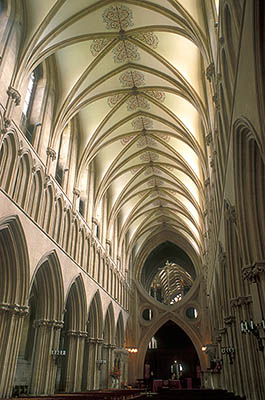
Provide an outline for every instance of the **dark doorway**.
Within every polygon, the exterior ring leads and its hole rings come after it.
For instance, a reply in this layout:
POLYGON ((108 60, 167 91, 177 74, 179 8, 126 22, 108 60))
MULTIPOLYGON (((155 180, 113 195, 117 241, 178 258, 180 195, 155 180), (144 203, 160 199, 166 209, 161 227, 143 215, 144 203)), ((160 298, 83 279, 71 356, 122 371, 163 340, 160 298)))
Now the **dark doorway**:
POLYGON ((145 371, 150 370, 150 379, 161 379, 165 380, 170 379, 180 379, 185 382, 187 378, 192 378, 193 387, 199 385, 198 377, 199 361, 197 353, 192 342, 185 332, 177 325, 172 321, 167 321, 157 332, 150 342, 146 355, 145 362, 145 371))

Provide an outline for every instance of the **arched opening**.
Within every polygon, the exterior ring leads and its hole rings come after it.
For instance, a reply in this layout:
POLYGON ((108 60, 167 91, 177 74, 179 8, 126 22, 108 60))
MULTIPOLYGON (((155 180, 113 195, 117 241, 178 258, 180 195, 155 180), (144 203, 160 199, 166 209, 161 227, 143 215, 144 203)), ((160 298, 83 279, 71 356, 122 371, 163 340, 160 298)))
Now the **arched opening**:
POLYGON ((1 367, 0 381, 1 393, 2 397, 10 397, 12 393, 12 389, 14 382, 16 363, 18 355, 19 344, 23 335, 22 329, 24 320, 28 313, 29 270, 29 260, 27 246, 22 226, 17 216, 12 216, 0 220, 0 267, 1 271, 0 294, 0 365, 5 367, 1 367), (18 345, 14 346, 14 338, 16 338, 18 345))
POLYGON ((114 351, 114 361, 113 370, 116 374, 119 381, 119 384, 124 383, 126 380, 127 374, 128 356, 124 351, 124 341, 125 337, 124 332, 124 325, 122 313, 121 311, 117 322, 115 340, 115 345, 116 347, 114 351))
POLYGON ((115 330, 113 305, 110 303, 106 314, 103 332, 103 343, 102 347, 101 358, 97 360, 100 370, 100 388, 108 388, 110 384, 110 377, 113 381, 111 386, 118 387, 119 381, 119 375, 111 375, 114 373, 113 364, 114 364, 113 357, 114 356, 113 351, 115 347, 114 342, 114 334, 115 330))
POLYGON ((19 352, 19 357, 17 365, 16 378, 23 381, 28 388, 28 392, 36 394, 45 394, 54 393, 57 365, 57 359, 53 356, 53 352, 58 350, 59 346, 60 329, 63 325, 62 317, 63 311, 63 287, 61 271, 59 262, 56 252, 51 252, 42 258, 37 269, 31 287, 29 299, 29 315, 25 320, 19 352))
POLYGON ((183 298, 191 288, 196 277, 196 274, 194 266, 190 258, 185 251, 175 244, 168 241, 166 241, 155 248, 149 255, 145 261, 141 274, 141 282, 146 291, 155 299, 160 302, 168 305, 173 304, 183 299, 183 298))
POLYGON ((150 341, 146 352, 144 366, 144 378, 152 390, 157 391, 163 386, 167 386, 173 388, 184 388, 199 387, 200 383, 199 376, 200 364, 197 352, 189 336, 174 322, 170 320, 160 327, 150 341))
POLYGON ((103 319, 102 306, 100 296, 98 291, 97 291, 92 301, 89 309, 88 318, 88 336, 87 340, 85 344, 84 353, 83 367, 82 380, 82 390, 92 390, 97 388, 98 372, 97 365, 99 345, 102 340, 102 333, 103 319))
POLYGON ((75 392, 81 390, 82 371, 84 348, 86 333, 86 318, 87 310, 85 289, 82 277, 80 274, 72 284, 67 298, 64 317, 64 323, 60 338, 59 350, 63 352, 58 364, 57 373, 57 387, 59 391, 68 392, 75 392))

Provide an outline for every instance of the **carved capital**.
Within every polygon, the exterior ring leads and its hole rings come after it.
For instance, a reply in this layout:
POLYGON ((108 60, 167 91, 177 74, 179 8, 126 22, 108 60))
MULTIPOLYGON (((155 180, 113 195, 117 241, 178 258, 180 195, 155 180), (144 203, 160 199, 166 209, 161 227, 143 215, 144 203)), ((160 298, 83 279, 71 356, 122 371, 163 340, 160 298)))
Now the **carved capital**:
POLYGON ((231 307, 237 307, 248 306, 252 301, 252 297, 250 296, 239 296, 241 297, 234 298, 230 300, 230 303, 231 307))
POLYGON ((73 193, 76 197, 80 197, 80 190, 78 188, 74 188, 73 191, 73 193))
POLYGON ((242 276, 244 280, 246 279, 250 281, 252 283, 256 283, 260 278, 265 276, 265 261, 261 260, 263 261, 258 261, 254 263, 243 268, 242 269, 242 276))
POLYGON ((96 344, 96 341, 97 339, 90 337, 88 337, 87 340, 88 343, 91 344, 96 344))
POLYGON ((214 62, 210 63, 206 69, 206 77, 208 81, 211 81, 214 76, 215 72, 214 62))
POLYGON ((21 96, 19 92, 14 88, 10 86, 9 85, 7 92, 8 96, 9 96, 16 106, 18 106, 19 105, 21 100, 21 96))
POLYGON ((0 313, 8 313, 12 315, 17 315, 15 316, 23 317, 29 313, 29 307, 27 306, 22 306, 17 304, 1 303, 0 304, 0 313))
POLYGON ((235 317, 230 315, 231 316, 228 316, 224 317, 224 321, 225 325, 229 325, 230 326, 235 323, 235 317))
POLYGON ((35 328, 44 327, 57 329, 61 329, 64 325, 64 323, 63 321, 55 320, 39 319, 41 320, 35 320, 33 324, 33 325, 35 328))
POLYGON ((218 93, 216 91, 214 95, 212 98, 213 101, 215 105, 217 110, 220 110, 220 106, 218 93))
POLYGON ((260 260, 262 261, 256 261, 253 265, 253 272, 255 276, 259 276, 260 277, 265 275, 265 260, 260 260))
POLYGON ((209 146, 212 141, 212 133, 210 132, 206 137, 206 145, 209 146))
POLYGON ((50 147, 48 147, 46 151, 47 156, 51 158, 53 162, 56 158, 56 154, 55 150, 50 147))
POLYGON ((0 132, 3 134, 5 134, 10 126, 11 124, 11 123, 10 119, 8 119, 4 117, 4 120, 2 124, 1 123, 1 128, 0 132))
POLYGON ((82 337, 87 337, 88 335, 86 331, 80 331, 68 330, 66 334, 68 335, 66 336, 82 337))
POLYGON ((224 203, 224 214, 226 219, 233 223, 237 222, 236 221, 236 214, 235 207, 231 205, 229 201, 225 200, 224 203))
POLYGON ((215 169, 215 158, 214 155, 210 162, 210 166, 214 171, 215 169))

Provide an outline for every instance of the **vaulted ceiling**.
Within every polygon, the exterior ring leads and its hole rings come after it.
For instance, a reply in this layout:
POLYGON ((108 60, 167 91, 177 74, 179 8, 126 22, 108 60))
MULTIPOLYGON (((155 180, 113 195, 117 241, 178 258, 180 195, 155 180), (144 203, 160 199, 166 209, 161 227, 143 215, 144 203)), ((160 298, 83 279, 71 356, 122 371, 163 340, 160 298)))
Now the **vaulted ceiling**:
POLYGON ((79 122, 80 137, 78 169, 78 183, 81 188, 87 166, 93 162, 96 172, 96 191, 95 208, 99 206, 103 196, 107 194, 109 205, 108 233, 110 234, 115 217, 119 219, 121 225, 120 234, 121 241, 125 239, 129 250, 134 248, 136 252, 156 234, 170 231, 185 239, 199 256, 202 250, 203 210, 205 206, 204 191, 204 182, 207 176, 205 145, 204 139, 209 131, 209 125, 206 96, 205 68, 210 61, 204 13, 206 4, 205 0, 127 0, 123 1, 99 0, 27 0, 25 12, 27 21, 24 58, 28 71, 32 70, 42 61, 54 54, 59 82, 58 102, 55 114, 54 135, 59 134, 75 116, 79 122))

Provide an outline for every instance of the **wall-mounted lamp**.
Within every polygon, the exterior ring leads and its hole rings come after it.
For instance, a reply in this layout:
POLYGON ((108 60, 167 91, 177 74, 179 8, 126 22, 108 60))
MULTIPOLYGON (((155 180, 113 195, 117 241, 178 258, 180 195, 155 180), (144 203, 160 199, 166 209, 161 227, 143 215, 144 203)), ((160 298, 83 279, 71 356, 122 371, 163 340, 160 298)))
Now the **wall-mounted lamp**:
POLYGON ((59 357, 63 357, 66 356, 66 350, 58 350, 52 349, 51 354, 54 361, 57 362, 59 358, 59 357))
POLYGON ((203 345, 201 348, 202 352, 206 352, 207 348, 207 346, 203 345))
POLYGON ((221 347, 221 353, 224 354, 228 355, 229 356, 229 360, 230 364, 233 364, 233 361, 235 352, 235 348, 233 347, 221 347))
POLYGON ((245 333, 251 334, 255 336, 258 342, 258 346, 260 351, 262 351, 264 350, 264 346, 262 342, 262 339, 265 339, 265 336, 261 337, 260 335, 260 331, 264 331, 262 332, 265 333, 265 322, 263 318, 262 321, 259 323, 256 324, 252 321, 254 320, 246 321, 246 320, 240 322, 240 326, 242 334, 247 334, 245 333))
POLYGON ((127 348, 126 348, 129 353, 137 353, 138 351, 139 350, 135 347, 129 347, 127 348))

